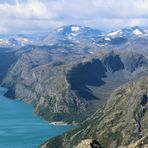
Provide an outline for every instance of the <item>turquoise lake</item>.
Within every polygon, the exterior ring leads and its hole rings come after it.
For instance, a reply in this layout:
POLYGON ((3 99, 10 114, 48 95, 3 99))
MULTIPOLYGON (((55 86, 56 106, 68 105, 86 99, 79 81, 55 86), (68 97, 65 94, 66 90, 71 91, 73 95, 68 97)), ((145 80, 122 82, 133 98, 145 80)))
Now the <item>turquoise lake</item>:
POLYGON ((7 89, 0 87, 0 148, 38 148, 41 143, 48 139, 61 134, 75 127, 71 126, 67 126, 63 125, 64 126, 56 125, 52 125, 40 118, 33 114, 33 110, 32 106, 20 101, 16 100, 12 100, 7 98, 3 96, 7 90, 7 89))

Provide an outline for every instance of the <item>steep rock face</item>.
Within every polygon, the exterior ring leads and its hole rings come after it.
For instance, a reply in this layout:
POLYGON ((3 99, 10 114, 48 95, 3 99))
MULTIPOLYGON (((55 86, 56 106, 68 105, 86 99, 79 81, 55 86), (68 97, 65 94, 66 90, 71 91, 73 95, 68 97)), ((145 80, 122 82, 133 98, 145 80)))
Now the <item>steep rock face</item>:
POLYGON ((1 82, 7 73, 9 68, 13 65, 14 62, 15 64, 16 58, 15 53, 13 52, 4 52, 8 50, 6 49, 0 48, 0 82, 1 82))
POLYGON ((132 72, 134 71, 143 65, 146 65, 148 63, 148 59, 147 61, 146 59, 143 55, 133 52, 129 52, 124 58, 123 56, 123 60, 126 70, 132 72))
POLYGON ((106 67, 109 71, 114 72, 124 69, 124 64, 121 60, 120 56, 116 54, 112 51, 112 52, 107 55, 108 56, 103 57, 102 61, 106 67))
POLYGON ((87 86, 89 85, 94 86, 99 86, 104 84, 105 82, 101 79, 104 77, 106 77, 106 73, 107 71, 102 62, 98 59, 94 59, 90 62, 86 63, 81 63, 79 64, 70 71, 67 75, 67 80, 69 81, 72 90, 77 90, 78 95, 86 99, 97 99, 97 97, 92 94, 91 91, 92 90, 89 90, 87 86))
MULTIPOLYGON (((83 59, 83 60, 72 61, 68 58, 62 61, 63 56, 61 57, 55 54, 51 54, 51 50, 45 47, 42 48, 30 46, 32 47, 23 50, 19 50, 16 54, 17 54, 18 58, 16 62, 11 68, 3 81, 3 85, 9 88, 9 90, 6 95, 10 97, 19 98, 29 103, 33 104, 36 113, 41 116, 45 119, 51 121, 63 121, 70 122, 75 121, 80 122, 90 115, 95 112, 100 105, 105 102, 111 92, 118 86, 129 80, 130 79, 123 78, 125 69, 124 62, 122 59, 124 55, 117 54, 112 52, 102 57, 102 59, 97 57, 83 59), (106 92, 103 91, 106 90, 106 92)), ((141 63, 137 68, 143 67, 143 63, 141 63)), ((132 73, 130 73, 133 79, 132 73)), ((138 70, 136 69, 136 67, 134 71, 138 70)))
POLYGON ((50 148, 54 145, 55 148, 71 148, 83 143, 83 140, 88 139, 97 139, 103 147, 108 148, 116 148, 122 145, 122 146, 126 146, 131 143, 134 142, 142 137, 147 136, 148 130, 148 124, 147 126, 148 120, 148 77, 144 77, 136 81, 132 81, 120 87, 113 92, 110 98, 107 102, 105 106, 100 109, 85 122, 81 127, 74 130, 56 138, 54 138, 46 142, 46 148, 50 148))
MULTIPOLYGON (((77 104, 81 107, 81 101, 76 98, 69 90, 67 82, 65 78, 65 77, 62 65, 61 67, 55 66, 57 67, 53 68, 50 65, 51 57, 48 51, 36 50, 32 50, 21 54, 16 63, 11 69, 6 77, 3 82, 3 85, 8 86, 9 90, 7 94, 12 97, 16 97, 33 104, 36 113, 44 118, 48 120, 61 120, 66 118, 68 120, 70 111, 71 112, 77 112, 78 108, 77 109, 77 104), (14 96, 11 95, 13 94, 14 96)), ((82 109, 83 112, 83 103, 82 101, 82 106, 80 110, 82 109)), ((72 121, 73 121, 73 117, 70 117, 72 121)))
POLYGON ((124 55, 116 54, 116 53, 112 51, 101 58, 97 58, 92 60, 89 62, 82 63, 78 64, 75 66, 69 71, 68 72, 67 76, 67 80, 70 85, 71 89, 75 91, 77 95, 86 99, 90 99, 95 100, 102 98, 100 99, 105 99, 107 92, 111 91, 125 82, 129 80, 134 77, 132 73, 137 73, 145 71, 141 68, 147 67, 147 59, 142 55, 137 53, 129 52, 127 52, 129 53, 124 55), (102 91, 103 93, 103 89, 108 91, 101 94, 102 91), (131 58, 130 54, 131 55, 133 56, 131 58), (94 87, 92 89, 91 85, 92 86, 94 87), (99 88, 101 89, 96 89, 99 88))

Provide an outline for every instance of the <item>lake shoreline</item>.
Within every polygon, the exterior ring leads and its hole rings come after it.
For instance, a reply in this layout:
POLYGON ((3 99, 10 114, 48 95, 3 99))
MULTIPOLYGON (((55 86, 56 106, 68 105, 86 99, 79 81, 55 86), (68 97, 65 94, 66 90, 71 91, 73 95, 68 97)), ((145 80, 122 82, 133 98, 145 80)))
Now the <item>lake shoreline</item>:
POLYGON ((16 98, 12 99, 5 95, 6 94, 8 89, 5 87, 0 87, 0 107, 1 111, 0 118, 1 118, 0 123, 1 128, 0 131, 0 137, 1 135, 0 142, 0 147, 9 147, 10 145, 14 145, 18 148, 18 147, 25 148, 26 146, 34 148, 38 147, 40 144, 47 140, 60 135, 68 131, 70 131, 77 127, 70 124, 62 122, 51 122, 42 118, 36 114, 34 113, 32 104, 24 101, 20 99, 16 99, 16 98))
POLYGON ((68 123, 61 121, 53 121, 48 123, 52 125, 65 126, 78 126, 80 124, 78 123, 68 123))
MULTIPOLYGON (((45 121, 49 122, 49 124, 59 126, 77 126, 81 124, 73 121, 72 123, 70 123, 62 121, 49 121, 45 119, 41 116, 40 116, 33 111, 33 112, 36 116, 44 120, 45 121)), ((4 96, 9 99, 14 100, 15 100, 15 99, 30 105, 33 107, 33 109, 34 111, 34 107, 33 106, 32 103, 26 102, 25 101, 21 99, 17 99, 15 98, 15 94, 12 88, 8 88, 4 86, 0 86, 5 89, 5 91, 4 96)))

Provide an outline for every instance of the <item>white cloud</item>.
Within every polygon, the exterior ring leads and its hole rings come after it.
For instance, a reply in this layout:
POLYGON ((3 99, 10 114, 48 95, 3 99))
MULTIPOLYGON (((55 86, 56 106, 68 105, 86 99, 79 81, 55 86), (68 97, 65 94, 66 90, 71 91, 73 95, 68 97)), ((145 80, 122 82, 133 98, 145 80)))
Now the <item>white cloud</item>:
POLYGON ((44 18, 42 19, 49 18, 52 16, 48 10, 47 9, 46 5, 43 3, 36 1, 32 0, 29 2, 25 3, 21 3, 18 1, 17 0, 15 5, 11 5, 7 3, 3 4, 0 5, 0 16, 4 19, 29 19, 33 18, 37 19, 44 18))
POLYGON ((0 16, 1 20, 0 25, 0 31, 6 32, 9 31, 13 31, 17 32, 21 31, 40 30, 45 30, 57 27, 61 25, 68 24, 76 24, 90 26, 103 29, 115 29, 120 27, 124 27, 138 25, 145 27, 147 27, 148 10, 148 0, 121 0, 123 1, 115 0, 12 0, 8 0, 4 1, 0 0, 0 16))

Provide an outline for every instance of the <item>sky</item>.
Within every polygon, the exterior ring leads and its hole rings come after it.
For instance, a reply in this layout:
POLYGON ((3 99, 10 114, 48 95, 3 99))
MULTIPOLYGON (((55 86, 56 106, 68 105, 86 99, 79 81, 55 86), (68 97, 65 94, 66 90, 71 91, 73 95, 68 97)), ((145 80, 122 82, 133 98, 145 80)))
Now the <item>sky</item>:
POLYGON ((64 25, 76 24, 78 25, 87 26, 100 29, 101 30, 108 31, 115 30, 121 28, 135 26, 139 26, 147 28, 148 20, 148 0, 0 0, 0 34, 17 33, 33 33, 50 31, 51 30, 64 25))

